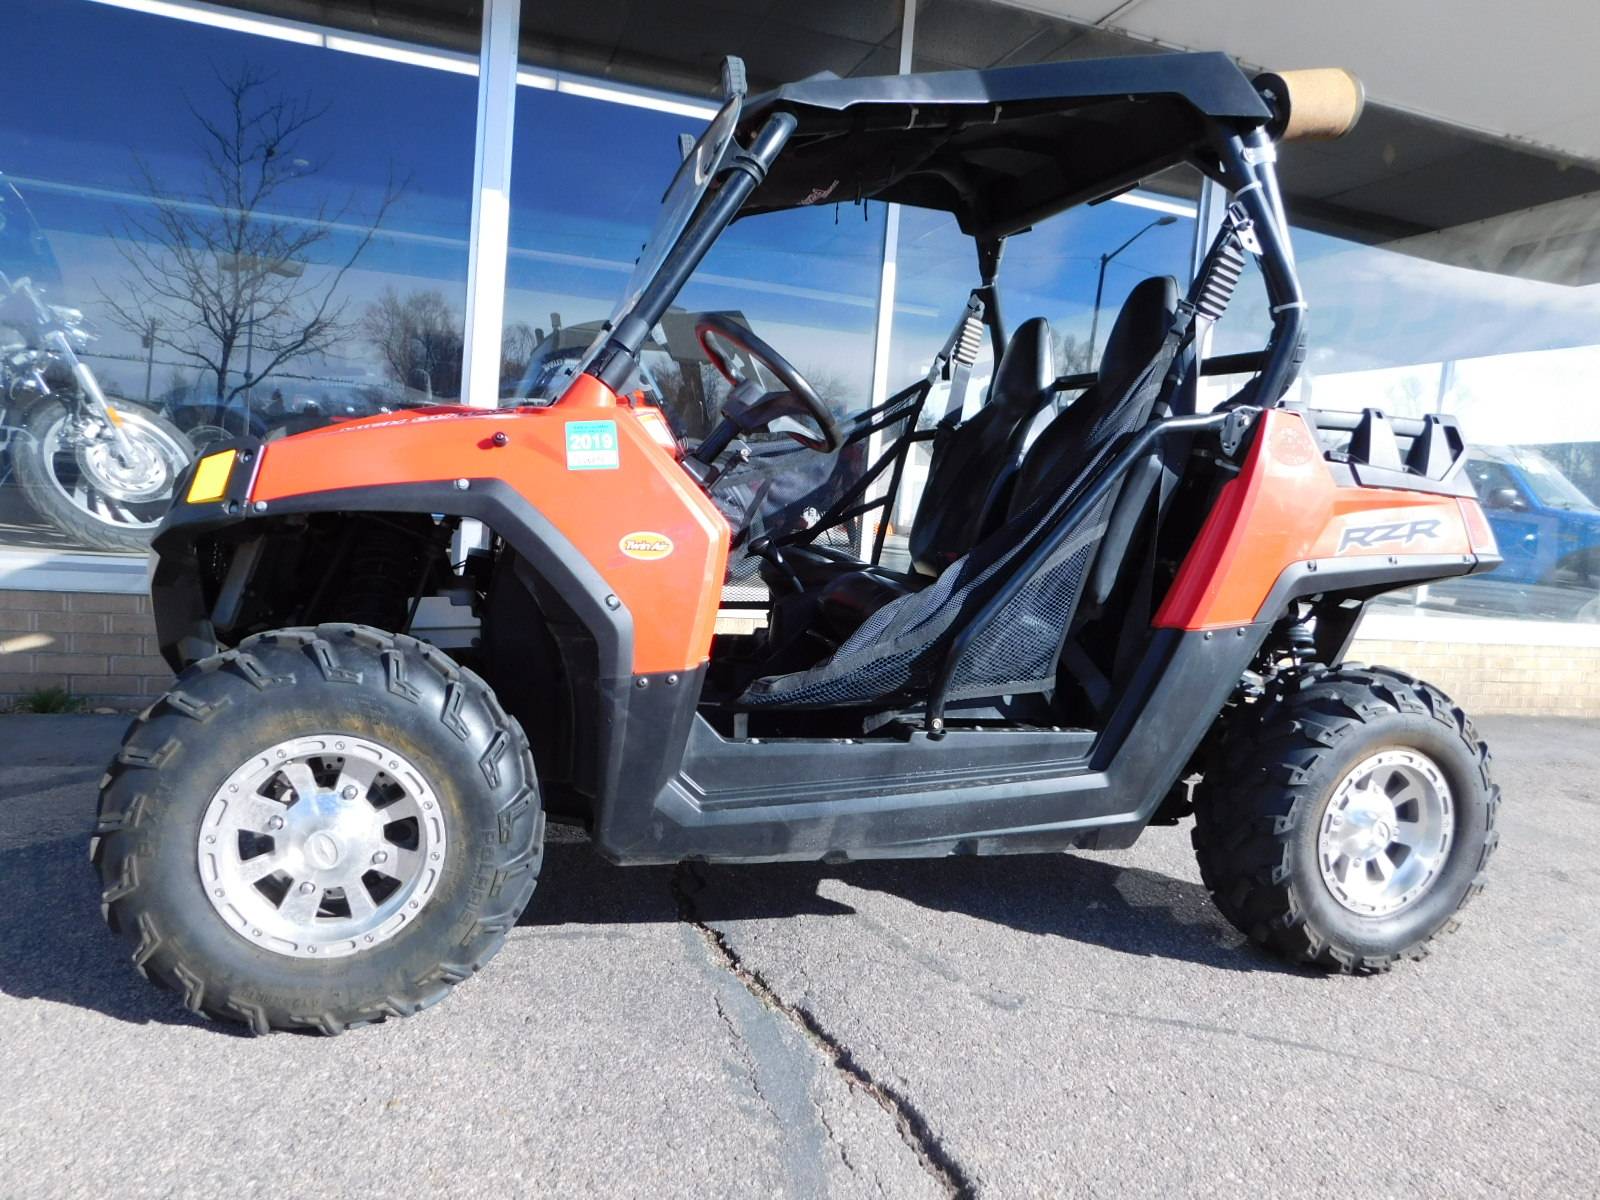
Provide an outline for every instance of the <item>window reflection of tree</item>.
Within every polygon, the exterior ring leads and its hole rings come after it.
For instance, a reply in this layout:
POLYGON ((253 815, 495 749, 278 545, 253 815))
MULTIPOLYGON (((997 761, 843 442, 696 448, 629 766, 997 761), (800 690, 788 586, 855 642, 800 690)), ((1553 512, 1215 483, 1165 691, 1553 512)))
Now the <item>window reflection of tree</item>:
POLYGON ((136 159, 140 186, 149 206, 126 216, 111 240, 128 271, 114 286, 99 285, 102 298, 114 321, 186 361, 201 375, 219 415, 249 404, 258 383, 292 362, 329 351, 351 332, 341 286, 406 187, 391 176, 373 210, 359 213, 353 196, 339 201, 327 190, 314 190, 320 168, 301 153, 305 134, 330 115, 331 106, 277 92, 266 73, 246 66, 231 75, 217 73, 210 103, 188 103, 196 129, 199 181, 190 193, 167 185, 145 159, 136 159))

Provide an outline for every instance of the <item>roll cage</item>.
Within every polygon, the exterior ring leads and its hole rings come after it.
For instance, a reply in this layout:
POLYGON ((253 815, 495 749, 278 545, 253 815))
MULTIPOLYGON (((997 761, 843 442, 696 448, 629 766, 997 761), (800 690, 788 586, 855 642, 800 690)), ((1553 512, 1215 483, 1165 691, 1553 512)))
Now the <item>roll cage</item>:
MULTIPOLYGON (((1007 237, 1070 207, 1107 201, 1171 166, 1190 165, 1232 192, 1233 199, 1200 272, 1213 278, 1190 294, 1217 319, 1239 275, 1218 258, 1245 249, 1257 257, 1272 319, 1267 342, 1259 352, 1184 364, 1191 375, 1249 375, 1231 403, 1273 407, 1293 385, 1303 353, 1304 305, 1274 166, 1273 136, 1288 122, 1288 92, 1280 76, 1251 83, 1225 54, 1190 54, 1043 64, 1035 67, 856 79, 821 77, 792 84, 747 101, 738 92, 739 71, 724 71, 727 99, 709 128, 718 138, 714 176, 672 244, 646 250, 658 269, 630 285, 631 306, 619 312, 589 352, 585 370, 616 391, 628 386, 649 336, 716 239, 734 219, 817 204, 876 199, 946 211, 975 242, 978 277, 960 319, 926 375, 875 406, 842 422, 844 441, 857 457, 877 449, 819 516, 772 539, 833 555, 831 531, 863 528, 865 518, 896 503, 912 448, 940 436, 941 428, 922 428, 924 409, 939 380, 951 381, 954 399, 939 426, 960 420, 959 401, 985 336, 998 364, 1007 347, 999 274, 1007 237), (732 139, 724 137, 730 116, 737 116, 732 139)), ((880 562, 890 523, 879 519, 863 559, 880 562)), ((1095 382, 1094 373, 1058 378, 1055 393, 1068 395, 1095 382)), ((735 540, 758 540, 759 530, 739 529, 735 540)))
MULTIPOLYGON (((739 106, 735 133, 696 209, 626 311, 619 313, 585 370, 613 389, 624 387, 636 368, 640 349, 723 230, 740 217, 823 203, 877 200, 949 212, 977 244, 980 282, 973 294, 997 355, 1005 348, 997 278, 1005 238, 1072 206, 1109 200, 1173 165, 1189 164, 1230 191, 1239 215, 1254 229, 1248 245, 1260 264, 1273 324, 1266 345, 1253 360, 1232 356, 1228 370, 1254 369, 1248 399, 1264 407, 1276 405, 1295 380, 1302 351, 1304 305, 1276 175, 1273 137, 1290 121, 1289 92, 1277 75, 1250 82, 1226 55, 1205 52, 1052 63, 1023 68, 848 79, 824 76, 785 86, 744 103, 739 91, 743 70, 724 72, 727 106, 739 106)), ((856 419, 851 435, 882 426, 884 415, 906 399, 903 392, 856 419)))

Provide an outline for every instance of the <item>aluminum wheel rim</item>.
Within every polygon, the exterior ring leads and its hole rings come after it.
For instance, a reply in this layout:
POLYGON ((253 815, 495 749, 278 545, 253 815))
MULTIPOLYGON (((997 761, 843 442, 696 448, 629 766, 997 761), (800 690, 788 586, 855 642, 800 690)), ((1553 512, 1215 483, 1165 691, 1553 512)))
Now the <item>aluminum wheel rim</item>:
POLYGON ((65 412, 44 434, 42 453, 48 476, 56 491, 89 516, 111 526, 153 529, 164 517, 172 497, 175 480, 194 454, 153 422, 128 409, 120 409, 123 428, 136 460, 126 467, 115 459, 109 439, 97 439, 86 444, 73 444, 65 437, 69 419, 65 412), (63 478, 62 465, 69 467, 71 478, 63 478))
POLYGON ((1343 777, 1326 806, 1319 829, 1318 854, 1322 878, 1339 904, 1365 917, 1390 916, 1416 903, 1436 881, 1448 858, 1453 832, 1453 798, 1441 769, 1430 758, 1413 750, 1386 750, 1366 758, 1343 777))
POLYGON ((412 924, 437 889, 447 850, 445 826, 436 794, 420 771, 400 754, 369 739, 327 732, 278 742, 242 764, 213 795, 200 827, 198 853, 199 872, 212 907, 243 939, 288 957, 339 957, 370 949, 412 924))

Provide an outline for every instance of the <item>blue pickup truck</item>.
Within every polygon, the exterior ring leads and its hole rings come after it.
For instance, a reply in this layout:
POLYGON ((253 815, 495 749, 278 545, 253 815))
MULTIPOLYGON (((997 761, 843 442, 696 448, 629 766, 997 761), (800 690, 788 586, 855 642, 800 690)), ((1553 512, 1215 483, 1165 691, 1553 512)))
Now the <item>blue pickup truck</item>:
POLYGON ((1467 470, 1497 539, 1504 562, 1493 573, 1455 591, 1459 607, 1490 608, 1512 615, 1570 620, 1600 621, 1600 507, 1571 481, 1548 457, 1533 448, 1474 446, 1467 470))

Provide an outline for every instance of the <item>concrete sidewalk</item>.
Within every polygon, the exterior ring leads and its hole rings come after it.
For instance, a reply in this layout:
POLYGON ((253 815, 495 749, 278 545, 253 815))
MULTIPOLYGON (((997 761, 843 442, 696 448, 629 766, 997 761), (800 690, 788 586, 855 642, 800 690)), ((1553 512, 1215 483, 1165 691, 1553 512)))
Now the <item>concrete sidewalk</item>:
POLYGON ((101 922, 86 850, 97 780, 121 733, 121 718, 4 716, 0 721, 0 1196, 571 1195, 1190 1195, 1593 1195, 1600 1166, 1600 802, 1600 725, 1573 721, 1485 718, 1506 798, 1490 887, 1430 959, 1376 979, 1328 978, 1284 967, 1248 948, 1214 911, 1197 879, 1185 828, 1151 830, 1135 849, 1115 854, 855 865, 620 870, 575 841, 553 843, 532 908, 489 970, 421 1017, 329 1040, 285 1034, 259 1040, 198 1020, 138 978, 101 922))

